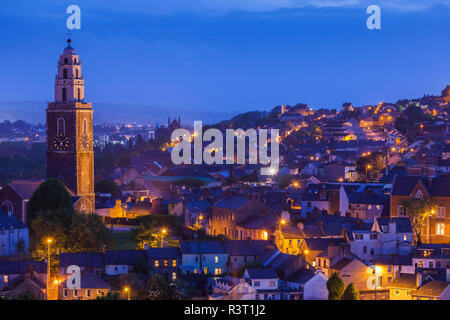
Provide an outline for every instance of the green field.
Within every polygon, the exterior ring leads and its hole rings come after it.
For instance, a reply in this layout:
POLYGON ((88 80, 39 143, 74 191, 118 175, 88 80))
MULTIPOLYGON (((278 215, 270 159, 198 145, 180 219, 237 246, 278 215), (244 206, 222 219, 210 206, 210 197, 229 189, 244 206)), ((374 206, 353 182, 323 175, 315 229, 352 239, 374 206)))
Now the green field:
POLYGON ((115 232, 111 234, 114 240, 113 249, 116 250, 132 250, 137 248, 137 243, 132 240, 131 237, 131 232, 115 232))

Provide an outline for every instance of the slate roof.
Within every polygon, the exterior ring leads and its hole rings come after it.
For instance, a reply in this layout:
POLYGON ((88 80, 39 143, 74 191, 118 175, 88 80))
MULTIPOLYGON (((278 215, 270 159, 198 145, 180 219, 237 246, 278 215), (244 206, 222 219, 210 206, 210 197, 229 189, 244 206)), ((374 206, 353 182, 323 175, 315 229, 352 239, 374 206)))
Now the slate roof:
POLYGON ((433 280, 425 284, 424 284, 417 289, 416 292, 411 295, 415 296, 422 296, 435 297, 439 297, 442 293, 450 284, 450 282, 433 280))
POLYGON ((392 282, 388 287, 393 288, 411 289, 415 289, 417 288, 416 283, 416 274, 399 274, 401 275, 394 280, 392 282))
POLYGON ((264 255, 267 252, 266 247, 273 244, 268 240, 227 240, 226 243, 227 252, 232 256, 255 256, 259 257, 264 255))
POLYGON ((182 241, 180 245, 181 250, 182 254, 202 254, 227 253, 226 242, 216 241, 182 241))
POLYGON ((43 180, 15 180, 10 183, 9 184, 10 187, 20 195, 22 199, 30 199, 35 190, 39 187, 43 180))
POLYGON ((237 226, 238 226, 249 229, 269 229, 277 224, 277 220, 273 215, 269 214, 262 216, 252 216, 248 218, 242 222, 237 224, 237 226))
POLYGON ((348 258, 343 258, 336 263, 332 265, 330 269, 337 270, 341 270, 347 266, 351 263, 352 263, 354 259, 348 258))
POLYGON ((441 196, 450 197, 450 188, 447 186, 450 186, 450 177, 436 177, 432 179, 431 183, 429 183, 428 179, 423 177, 397 177, 394 181, 392 191, 392 195, 409 196, 418 182, 421 181, 423 185, 431 196, 441 196))
POLYGON ((3 228, 9 228, 11 227, 15 229, 28 229, 27 225, 14 216, 8 216, 5 212, 0 209, 0 229, 3 228))
POLYGON ((312 269, 301 268, 292 274, 286 280, 290 282, 304 284, 312 278, 314 277, 315 273, 316 272, 312 269))
POLYGON ((39 274, 45 274, 47 271, 47 264, 41 261, 25 260, 17 260, 15 261, 0 261, 0 274, 26 274, 30 266, 39 274))
POLYGON ((145 250, 148 259, 175 259, 175 260, 180 258, 180 252, 179 248, 175 247, 168 247, 164 248, 150 248, 145 250))
POLYGON ((134 265, 140 261, 145 261, 147 258, 146 254, 144 250, 107 250, 104 255, 105 259, 105 265, 134 265))
POLYGON ((270 268, 247 268, 246 271, 250 279, 275 279, 279 278, 278 274, 277 273, 274 269, 270 268))
POLYGON ((205 211, 210 205, 209 201, 205 200, 199 200, 195 201, 190 201, 185 203, 185 207, 191 212, 195 213, 196 212, 205 212, 205 211))
MULTIPOLYGON (((80 288, 83 289, 109 289, 112 287, 105 281, 104 281, 99 277, 91 273, 83 273, 82 271, 81 275, 80 288)), ((62 288, 67 288, 67 280, 66 280, 60 284, 62 288)))
POLYGON ((246 204, 249 201, 246 197, 242 196, 230 196, 215 203, 212 207, 220 208, 229 209, 235 210, 240 208, 246 204))
POLYGON ((61 253, 59 259, 59 263, 61 267, 66 267, 72 265, 76 265, 86 267, 99 268, 105 266, 104 256, 103 252, 76 252, 74 253, 61 253))
POLYGON ((410 218, 377 218, 378 223, 380 226, 388 226, 390 221, 392 221, 396 223, 396 232, 399 233, 412 233, 411 223, 409 219, 410 218))

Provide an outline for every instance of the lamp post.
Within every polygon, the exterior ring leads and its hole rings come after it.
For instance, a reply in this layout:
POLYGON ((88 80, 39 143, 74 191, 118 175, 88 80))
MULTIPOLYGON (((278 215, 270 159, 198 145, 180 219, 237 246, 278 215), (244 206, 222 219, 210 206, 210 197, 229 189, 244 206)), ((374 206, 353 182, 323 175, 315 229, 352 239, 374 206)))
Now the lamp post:
POLYGON ((50 261, 51 257, 50 253, 50 249, 52 241, 51 237, 50 239, 49 237, 46 242, 47 242, 47 286, 46 291, 47 299, 48 301, 48 297, 50 285, 50 261))
POLYGON ((366 166, 366 177, 368 180, 368 170, 369 170, 373 167, 369 164, 367 165, 366 166))
POLYGON ((129 287, 125 287, 124 290, 127 294, 127 300, 131 300, 131 296, 129 295, 131 295, 131 291, 129 287))
POLYGON ((161 249, 163 246, 164 236, 166 233, 167 232, 166 229, 162 229, 161 234, 162 232, 161 239, 161 249))

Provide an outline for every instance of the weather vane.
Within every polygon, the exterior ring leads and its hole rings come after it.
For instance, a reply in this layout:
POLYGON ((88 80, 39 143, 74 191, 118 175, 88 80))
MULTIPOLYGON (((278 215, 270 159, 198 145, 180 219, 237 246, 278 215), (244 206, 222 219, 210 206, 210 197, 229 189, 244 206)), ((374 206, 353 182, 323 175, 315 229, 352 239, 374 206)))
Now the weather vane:
POLYGON ((70 47, 71 39, 71 31, 69 28, 67 33, 68 37, 67 41, 70 47))

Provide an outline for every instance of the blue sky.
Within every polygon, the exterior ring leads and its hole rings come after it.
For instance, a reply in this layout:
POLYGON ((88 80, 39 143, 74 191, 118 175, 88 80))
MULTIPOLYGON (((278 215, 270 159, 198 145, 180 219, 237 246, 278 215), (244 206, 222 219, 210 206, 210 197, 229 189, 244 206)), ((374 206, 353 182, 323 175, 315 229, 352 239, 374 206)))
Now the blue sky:
POLYGON ((66 6, 78 3, 82 12, 82 30, 74 32, 73 46, 81 56, 86 85, 86 98, 94 104, 97 122, 166 120, 167 115, 180 116, 187 121, 200 120, 210 123, 242 111, 267 110, 278 104, 307 103, 314 107, 336 108, 346 101, 361 105, 438 93, 449 83, 450 65, 448 60, 450 49, 450 0, 402 0, 380 1, 350 0, 143 0, 78 1, 48 0, 37 1, 3 0, 0 9, 0 34, 2 41, 0 56, 0 118, 24 118, 30 121, 43 121, 45 102, 52 100, 57 58, 66 44, 66 6), (374 31, 366 29, 366 6, 377 3, 382 8, 382 29, 374 31))

